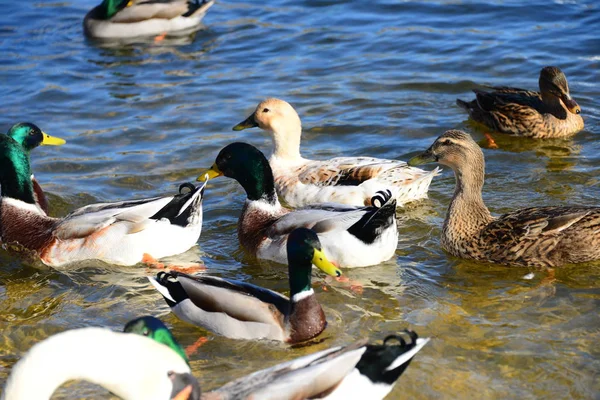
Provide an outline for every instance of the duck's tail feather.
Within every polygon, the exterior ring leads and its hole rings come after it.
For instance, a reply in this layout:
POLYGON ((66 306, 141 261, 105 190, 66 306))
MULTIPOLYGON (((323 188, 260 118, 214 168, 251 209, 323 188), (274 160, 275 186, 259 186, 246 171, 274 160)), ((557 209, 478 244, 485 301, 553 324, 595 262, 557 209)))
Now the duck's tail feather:
POLYGON ((151 217, 151 219, 168 219, 172 224, 184 227, 191 225, 196 225, 202 222, 202 200, 206 185, 206 181, 203 185, 197 187, 190 183, 185 183, 179 186, 179 194, 174 196, 172 200, 164 207, 151 217), (184 189, 189 189, 189 192, 183 193, 184 189))
POLYGON ((177 280, 175 275, 162 271, 157 274, 156 278, 152 277, 148 277, 149 281, 154 287, 163 297, 169 306, 172 307, 184 300, 188 298, 188 296, 183 287, 177 280))
POLYGON ((193 18, 202 17, 214 3, 214 0, 204 0, 200 1, 198 0, 188 1, 188 11, 182 17, 191 17, 193 18))
POLYGON ((374 242, 381 233, 384 230, 393 224, 395 218, 396 200, 392 195, 391 190, 383 190, 377 192, 371 199, 371 206, 361 219, 352 225, 347 231, 365 243, 370 244, 374 242))
POLYGON ((467 111, 469 111, 472 107, 471 108, 471 103, 460 99, 456 99, 456 104, 460 107, 467 111))

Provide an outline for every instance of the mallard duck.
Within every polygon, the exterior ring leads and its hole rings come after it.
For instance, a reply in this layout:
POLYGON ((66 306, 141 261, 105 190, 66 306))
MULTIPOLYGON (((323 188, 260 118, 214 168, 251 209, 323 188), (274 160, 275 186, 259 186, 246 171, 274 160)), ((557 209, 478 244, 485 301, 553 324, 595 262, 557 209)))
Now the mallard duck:
MULTIPOLYGON (((65 140, 57 137, 53 137, 44 132, 38 127, 31 123, 23 122, 25 123, 18 123, 12 126, 7 133, 7 135, 23 146, 28 155, 31 150, 32 150, 40 145, 61 145, 66 143, 65 140)), ((32 173, 31 177, 36 203, 47 215, 48 211, 48 201, 39 183, 32 173)))
POLYGON ((36 205, 32 182, 28 155, 20 144, 8 136, 0 135, 0 239, 4 244, 17 243, 26 249, 37 252, 42 262, 50 266, 59 266, 69 263, 89 259, 98 259, 113 264, 132 265, 150 257, 156 259, 185 252, 196 243, 200 235, 202 220, 202 197, 205 185, 196 187, 188 183, 181 186, 179 195, 91 205, 78 209, 61 219, 49 217, 36 205), (189 188, 189 193, 183 193, 183 188, 189 188))
POLYGON ((102 39, 112 39, 159 35, 166 34, 185 33, 197 30, 208 9, 214 4, 213 0, 208 1, 190 0, 103 0, 101 4, 92 9, 84 18, 84 30, 87 36, 102 39))
POLYGON ((200 400, 200 388, 198 382, 191 373, 190 368, 181 356, 166 346, 152 339, 128 333, 114 332, 104 328, 84 328, 66 331, 52 336, 34 346, 15 364, 7 381, 2 396, 2 400, 48 400, 57 388, 67 381, 75 379, 88 381, 100 385, 125 400, 200 400))
POLYGON ((484 157, 482 151, 469 134, 456 130, 449 130, 442 135, 423 153, 411 159, 409 163, 414 165, 435 162, 448 166, 454 170, 457 182, 455 192, 443 226, 441 241, 442 247, 454 256, 516 266, 549 267, 586 262, 600 259, 600 207, 565 206, 525 208, 505 214, 499 217, 493 217, 481 198, 484 179, 484 157))
POLYGON ((338 277, 342 273, 327 260, 317 236, 313 231, 303 228, 298 228, 291 233, 287 242, 290 298, 273 291, 247 283, 205 275, 193 276, 175 272, 168 273, 160 272, 156 279, 149 278, 154 287, 161 293, 173 312, 183 320, 229 338, 244 339, 268 339, 296 343, 314 338, 324 330, 327 323, 322 309, 311 286, 311 272, 313 264, 328 274, 338 277))
POLYGON ((362 267, 377 264, 391 258, 396 250, 398 238, 395 215, 396 200, 391 197, 390 192, 381 192, 375 195, 372 200, 373 206, 363 207, 354 207, 329 203, 292 211, 281 206, 275 192, 273 174, 268 162, 263 153, 253 146, 245 143, 235 142, 222 149, 211 168, 200 175, 199 180, 223 175, 235 179, 246 190, 247 198, 238 225, 238 237, 243 248, 260 259, 272 260, 283 264, 287 262, 286 248, 285 243, 290 232, 299 227, 314 229, 318 236, 325 252, 332 261, 343 267, 362 267))
POLYGON ((132 333, 148 337, 158 342, 166 345, 178 354, 189 364, 188 356, 180 344, 169 329, 165 326, 163 322, 156 318, 151 316, 143 316, 130 321, 126 324, 123 330, 126 333, 132 333))
POLYGON ((343 157, 320 161, 305 159, 300 155, 301 123, 299 116, 290 104, 280 99, 270 98, 260 103, 247 119, 232 128, 237 131, 254 127, 258 127, 270 133, 273 140, 274 150, 269 162, 273 171, 277 193, 290 207, 297 207, 328 202, 359 206, 368 205, 377 192, 384 190, 390 190, 398 205, 427 197, 427 192, 433 177, 438 174, 438 170, 430 172, 408 166, 405 162, 367 157, 343 157))
MULTIPOLYGON (((406 330, 400 334, 388 336, 381 344, 368 344, 365 339, 347 346, 331 348, 259 371, 231 382, 213 391, 202 394, 202 400, 223 400, 227 399, 248 400, 258 400, 273 399, 274 394, 278 400, 312 399, 319 398, 331 400, 338 399, 342 400, 362 398, 377 400, 383 399, 392 389, 400 375, 405 371, 413 357, 428 343, 428 338, 422 339, 414 332, 406 330)), ((169 338, 170 332, 161 322, 151 317, 146 317, 135 332, 151 337, 173 348, 173 340, 169 338), (155 334, 155 329, 161 329, 161 334, 155 334)))
POLYGON ((577 102, 571 98, 567 81, 563 72, 557 67, 548 66, 543 68, 540 73, 539 82, 540 92, 531 91, 509 87, 490 87, 495 91, 489 91, 474 90, 477 99, 469 102, 457 99, 457 104, 466 110, 472 119, 498 132, 535 138, 561 138, 571 136, 584 129, 584 121, 580 114, 581 109, 577 102))

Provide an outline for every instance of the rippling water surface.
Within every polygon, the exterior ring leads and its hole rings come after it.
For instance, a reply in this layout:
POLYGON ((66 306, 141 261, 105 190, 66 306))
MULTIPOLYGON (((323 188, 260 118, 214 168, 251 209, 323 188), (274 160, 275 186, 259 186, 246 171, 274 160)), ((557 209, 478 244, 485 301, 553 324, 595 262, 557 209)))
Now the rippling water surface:
MULTIPOLYGON (((598 205, 600 160, 599 127, 600 3, 593 1, 333 1, 220 1, 207 13, 205 28, 192 37, 153 42, 98 44, 82 37, 81 20, 94 1, 58 2, 37 1, 4 3, 0 23, 0 130, 6 131, 13 122, 32 121, 49 133, 69 140, 62 148, 38 148, 32 155, 34 172, 50 195, 54 216, 92 202, 144 197, 174 192, 180 182, 194 179, 201 168, 210 166, 221 147, 234 140, 246 140, 269 152, 270 140, 256 129, 233 133, 231 127, 246 117, 260 99, 276 95, 294 104, 304 124, 303 152, 306 157, 322 158, 340 155, 365 155, 406 159, 429 146, 435 137, 450 128, 468 129, 480 141, 483 135, 469 126, 454 98, 471 96, 470 89, 481 83, 536 88, 540 67, 559 65, 568 77, 572 95, 580 103, 587 128, 572 139, 544 142, 495 136, 500 149, 485 149, 487 176, 484 199, 495 214, 527 205, 598 205)), ((400 237, 396 257, 383 265, 347 271, 347 275, 365 286, 361 295, 340 286, 316 289, 330 325, 315 345, 295 348, 268 342, 243 342, 217 337, 178 320, 144 278, 153 272, 144 267, 118 268, 91 261, 62 271, 0 251, 0 385, 12 366, 33 343, 62 330, 93 325, 120 329, 129 320, 144 313, 162 316, 185 346, 204 334, 211 339, 192 358, 192 368, 207 389, 280 361, 364 336, 380 339, 407 326, 433 338, 400 380, 390 398, 598 398, 600 390, 599 265, 560 269, 552 283, 541 273, 531 280, 521 279, 530 271, 464 261, 447 256, 439 247, 440 228, 455 185, 453 175, 446 171, 432 183, 430 198, 399 211, 400 237)), ((285 267, 245 259, 235 237, 236 222, 245 196, 236 182, 225 179, 212 183, 205 200, 205 222, 198 246, 187 254, 191 260, 201 258, 212 274, 245 280, 286 292, 287 280, 285 267)), ((94 386, 77 384, 61 388, 58 398, 107 397, 108 393, 94 386)))

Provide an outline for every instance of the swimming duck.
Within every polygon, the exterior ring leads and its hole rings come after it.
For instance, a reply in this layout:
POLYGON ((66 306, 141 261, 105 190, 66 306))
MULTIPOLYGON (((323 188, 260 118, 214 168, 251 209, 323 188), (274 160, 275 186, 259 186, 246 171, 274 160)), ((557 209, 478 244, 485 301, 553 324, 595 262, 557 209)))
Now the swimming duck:
POLYGON ((205 14, 215 1, 183 0, 103 0, 101 4, 92 9, 84 18, 84 30, 87 36, 102 39, 110 39, 127 38, 168 34, 187 33, 198 29, 205 14))
POLYGON ((287 245, 290 298, 273 291, 247 283, 205 275, 193 276, 175 272, 168 273, 160 272, 156 279, 149 278, 154 287, 160 292, 171 309, 180 319, 227 337, 238 339, 268 339, 296 343, 314 338, 324 330, 327 323, 322 309, 311 286, 311 273, 313 264, 325 272, 336 277, 341 275, 341 271, 328 261, 317 236, 311 229, 299 228, 290 233, 287 245))
POLYGON ((459 257, 516 266, 551 267, 592 261, 600 259, 600 207, 565 206, 524 208, 494 218, 482 200, 482 189, 484 182, 484 157, 482 151, 469 134, 456 130, 449 130, 443 134, 423 153, 410 160, 409 164, 419 165, 431 162, 437 162, 453 169, 456 177, 456 188, 443 225, 441 241, 442 247, 452 255, 459 257))
POLYGON ((370 201, 377 192, 384 190, 390 190, 398 205, 427 197, 427 192, 432 179, 439 171, 426 171, 408 166, 406 162, 368 157, 343 157, 326 160, 309 160, 300 156, 301 122, 297 113, 290 104, 280 99, 271 98, 261 102, 247 119, 232 128, 237 131, 254 127, 258 127, 270 133, 274 144, 273 152, 269 160, 274 176, 277 193, 288 206, 297 207, 328 202, 360 206, 371 205, 370 201))
POLYGON ((26 249, 37 252, 42 262, 53 267, 88 259, 98 259, 112 264, 133 265, 149 258, 160 258, 185 252, 196 243, 200 235, 202 220, 202 198, 204 186, 195 187, 189 183, 180 186, 180 193, 176 195, 111 203, 101 203, 83 207, 60 219, 48 217, 36 204, 31 179, 29 157, 21 145, 7 135, 0 135, 0 239, 4 244, 17 243, 26 249), (182 193, 185 188, 189 189, 189 193, 182 193))
MULTIPOLYGON (((344 400, 362 398, 373 400, 383 399, 393 388, 398 379, 406 369, 415 355, 428 343, 429 339, 419 338, 415 332, 406 330, 398 335, 390 335, 380 344, 368 344, 365 339, 346 346, 336 347, 292 360, 251 374, 233 381, 213 391, 201 394, 203 400, 248 399, 259 400, 272 399, 275 393, 278 400, 312 399, 344 400)), ((153 337, 160 342, 172 347, 173 340, 169 339, 167 334, 168 330, 160 321, 146 316, 136 333, 140 334, 143 328, 146 336, 153 337), (159 335, 154 334, 155 328, 164 331, 159 335), (144 321, 148 321, 147 326, 143 326, 144 321)))
POLYGON ((342 267, 360 267, 372 265, 388 260, 394 255, 397 246, 398 236, 395 215, 396 202, 389 192, 375 194, 372 200, 373 206, 363 207, 344 206, 332 203, 317 205, 293 211, 282 207, 276 195, 272 170, 263 153, 253 146, 245 143, 235 142, 222 149, 212 167, 197 179, 201 181, 206 179, 223 175, 234 179, 246 190, 247 198, 238 225, 238 237, 243 248, 260 259, 272 260, 283 264, 287 262, 286 248, 285 243, 290 232, 299 227, 312 228, 317 234, 325 252, 333 262, 342 267))
POLYGON ((474 90, 477 99, 469 102, 457 99, 457 104, 466 110, 472 119, 498 132, 535 138, 562 138, 574 135, 584 128, 584 121, 580 114, 581 109, 577 102, 571 98, 567 81, 563 72, 558 67, 548 66, 541 70, 539 80, 540 92, 531 91, 509 87, 490 87, 495 91, 489 91, 474 90))
POLYGON ((125 400, 200 400, 200 388, 197 380, 193 377, 189 366, 181 356, 168 347, 149 338, 128 333, 115 332, 102 328, 84 328, 66 331, 52 336, 32 347, 13 367, 2 394, 2 400, 49 400, 56 389, 67 381, 75 379, 88 381, 100 385, 125 400))
MULTIPOLYGON (((18 123, 12 126, 7 133, 7 135, 23 146, 28 155, 31 150, 32 150, 40 145, 61 145, 66 143, 65 140, 57 137, 53 137, 44 132, 38 127, 31 123, 23 122, 25 123, 18 123)), ((36 203, 47 215, 48 211, 48 201, 39 183, 32 173, 31 177, 36 203)))

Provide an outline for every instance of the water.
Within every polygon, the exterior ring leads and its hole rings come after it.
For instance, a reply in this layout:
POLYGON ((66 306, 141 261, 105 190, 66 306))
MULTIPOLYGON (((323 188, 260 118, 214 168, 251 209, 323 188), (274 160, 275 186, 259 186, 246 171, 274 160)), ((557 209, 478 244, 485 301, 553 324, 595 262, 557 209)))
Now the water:
MULTIPOLYGON (((470 90, 480 83, 536 88, 540 67, 554 64, 565 70, 573 96, 581 106, 587 128, 573 139, 544 142, 495 136, 500 149, 486 149, 487 173, 484 199, 494 214, 529 205, 599 205, 600 143, 594 138, 600 131, 600 76, 599 3, 592 1, 482 1, 478 2, 324 1, 219 2, 207 13, 204 30, 189 38, 130 44, 99 45, 82 37, 81 19, 96 2, 88 0, 73 2, 4 2, 0 25, 0 129, 5 132, 14 121, 32 121, 49 133, 69 140, 62 148, 39 148, 31 155, 36 175, 50 195, 53 214, 60 215, 91 202, 144 197, 174 192, 180 182, 194 179, 202 169, 211 165, 219 149, 233 140, 249 141, 268 152, 271 141, 259 130, 231 131, 264 97, 278 96, 294 104, 304 122, 303 155, 318 158, 349 154, 406 159, 427 147, 444 129, 468 129, 481 141, 482 133, 471 129, 454 98, 471 98, 470 90)), ((400 211, 400 238, 396 257, 383 265, 347 271, 347 276, 364 284, 362 296, 337 285, 316 289, 330 324, 315 345, 294 347, 268 342, 243 342, 217 337, 177 320, 144 277, 155 272, 142 267, 118 268, 91 261, 60 272, 7 252, 0 252, 0 384, 5 380, 13 363, 34 343, 58 331, 92 325, 120 329, 128 320, 145 313, 162 316, 185 346, 204 334, 211 339, 192 358, 192 368, 207 390, 241 375, 305 353, 367 336, 375 340, 407 327, 434 338, 402 377, 390 398, 599 398, 600 268, 596 265, 560 269, 551 283, 540 273, 531 280, 521 279, 529 270, 468 262, 448 257, 439 247, 440 227, 453 191, 454 177, 447 171, 432 183, 430 198, 400 211)), ((211 184, 205 201, 205 223, 198 247, 185 256, 202 259, 212 274, 245 280, 286 292, 285 267, 245 259, 235 239, 235 226, 244 196, 238 184, 224 178, 211 184)), ((62 388, 56 398, 107 397, 108 393, 94 386, 77 384, 62 388)))

